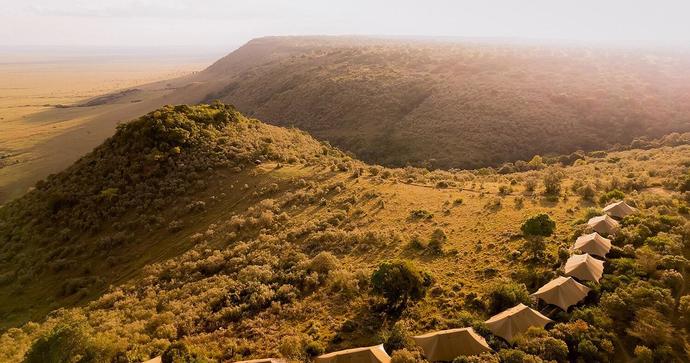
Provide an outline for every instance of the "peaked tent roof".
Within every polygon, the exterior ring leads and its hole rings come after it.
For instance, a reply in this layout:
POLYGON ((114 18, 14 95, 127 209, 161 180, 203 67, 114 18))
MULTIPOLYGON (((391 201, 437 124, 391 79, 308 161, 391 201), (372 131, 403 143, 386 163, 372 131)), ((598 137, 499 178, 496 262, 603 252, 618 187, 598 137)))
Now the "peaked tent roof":
POLYGON ((284 363, 287 361, 283 359, 270 358, 266 358, 264 359, 258 359, 242 361, 233 362, 236 363, 284 363))
POLYGON ((509 342, 518 335, 526 331, 529 327, 536 326, 543 327, 553 320, 545 316, 521 303, 520 304, 495 315, 488 319, 485 323, 494 334, 503 338, 509 342))
POLYGON ((600 234, 605 234, 607 235, 612 233, 620 227, 619 223, 608 215, 601 215, 603 216, 592 217, 587 223, 590 228, 596 232, 600 234))
POLYGON ((566 311, 571 306, 576 304, 586 297, 590 290, 587 286, 580 284, 571 277, 567 277, 559 276, 543 286, 536 292, 531 295, 551 304, 555 305, 566 311))
POLYGON ((637 210, 629 205, 623 201, 610 204, 603 208, 603 211, 607 214, 613 217, 619 218, 623 218, 627 216, 636 212, 637 210))
POLYGON ((381 345, 359 348, 355 348, 328 353, 320 356, 315 359, 314 363, 390 363, 391 358, 385 351, 382 343, 381 345))
POLYGON ((444 330, 413 337, 413 340, 423 349, 425 357, 430 361, 453 361, 456 357, 476 355, 486 352, 492 351, 485 339, 476 333, 472 327, 466 328, 444 330))
POLYGON ((592 281, 598 282, 601 277, 602 277, 604 269, 604 262, 595 258, 588 254, 583 254, 581 255, 572 255, 566 262, 564 270, 566 275, 575 277, 581 280, 592 281))
POLYGON ((603 237, 596 232, 589 234, 583 235, 577 238, 573 247, 574 249, 579 250, 585 253, 602 257, 605 257, 611 248, 611 240, 603 237))
POLYGON ((157 356, 157 357, 151 359, 144 362, 142 363, 160 363, 162 362, 162 358, 161 356, 157 356))

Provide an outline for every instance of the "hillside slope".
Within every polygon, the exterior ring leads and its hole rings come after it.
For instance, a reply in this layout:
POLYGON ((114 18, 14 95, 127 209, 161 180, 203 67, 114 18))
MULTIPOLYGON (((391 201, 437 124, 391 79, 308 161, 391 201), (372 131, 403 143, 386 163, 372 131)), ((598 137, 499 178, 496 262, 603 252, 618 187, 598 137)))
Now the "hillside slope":
POLYGON ((635 137, 659 137, 672 131, 690 131, 690 55, 656 50, 611 50, 572 46, 513 44, 476 40, 383 39, 360 37, 267 37, 253 40, 195 75, 141 86, 78 103, 80 107, 54 108, 27 117, 25 122, 51 129, 55 137, 21 150, 0 144, 0 153, 10 152, 0 165, 0 204, 23 194, 36 181, 65 168, 112 135, 118 122, 140 116, 165 105, 207 103, 217 99, 234 104, 241 112, 274 125, 295 126, 367 162, 395 167, 410 165, 437 168, 477 168, 552 153, 559 154, 608 148, 618 143, 629 144, 635 137), (58 132, 51 127, 57 122, 66 127, 58 132))
POLYGON ((411 335, 438 329, 473 325, 502 356, 528 354, 555 360, 616 360, 647 348, 660 361, 687 360, 688 284, 684 271, 689 255, 688 197, 689 135, 673 135, 643 149, 583 155, 571 166, 532 164, 531 171, 501 175, 489 170, 449 172, 411 168, 391 169, 367 165, 299 131, 270 126, 241 115, 230 106, 210 106, 168 106, 122 126, 113 137, 65 171, 46 179, 27 195, 0 208, 0 317, 5 332, 0 338, 0 361, 63 361, 77 354, 89 362, 138 362, 182 343, 202 360, 225 361, 280 355, 294 361, 307 360, 319 352, 384 342, 388 349, 415 349, 406 339, 411 335), (558 322, 547 331, 536 331, 512 348, 483 327, 482 320, 517 300, 534 305, 526 296, 555 275, 575 238, 584 230, 582 223, 610 198, 622 196, 643 211, 639 217, 626 220, 608 262, 605 276, 585 302, 569 312, 549 315, 558 322), (391 313, 371 286, 370 275, 384 260, 408 259, 433 281, 427 294, 401 312, 391 313), (523 220, 538 213, 547 213, 556 223, 556 232, 535 251, 519 230, 523 220), (544 187, 560 187, 548 195, 544 187))
POLYGON ((551 153, 562 154, 581 149, 588 151, 610 147, 617 143, 626 144, 641 136, 658 137, 670 131, 690 131, 690 55, 645 51, 490 43, 326 37, 268 37, 254 40, 214 64, 197 77, 213 88, 204 101, 216 99, 231 102, 245 113, 277 125, 293 125, 354 154, 364 161, 392 166, 423 165, 444 168, 476 168, 551 153))

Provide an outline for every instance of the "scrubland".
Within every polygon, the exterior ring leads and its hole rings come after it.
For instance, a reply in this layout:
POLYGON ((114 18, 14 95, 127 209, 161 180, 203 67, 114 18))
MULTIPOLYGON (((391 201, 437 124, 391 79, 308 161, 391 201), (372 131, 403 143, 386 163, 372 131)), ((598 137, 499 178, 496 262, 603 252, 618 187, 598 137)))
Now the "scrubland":
POLYGON ((382 343, 397 362, 422 360, 409 336, 439 329, 472 326, 487 339, 496 354, 458 361, 538 362, 543 361, 687 361, 690 301, 686 271, 690 254, 689 194, 690 136, 676 133, 657 140, 639 140, 615 150, 573 153, 559 157, 537 157, 496 168, 441 171, 410 167, 390 168, 367 164, 299 130, 271 126, 242 115, 230 106, 215 104, 211 106, 169 106, 118 127, 116 134, 69 168, 38 183, 32 191, 0 208, 0 348, 0 361, 59 361, 79 355, 84 361, 137 362, 169 351, 183 352, 189 361, 227 361, 274 356, 305 362, 325 351, 382 343), (584 223, 609 201, 623 198, 641 212, 624 220, 606 264, 605 276, 583 303, 565 313, 533 302, 528 295, 556 275, 576 237, 585 230, 584 223), (557 323, 530 331, 512 345, 491 334, 482 323, 488 316, 520 302, 548 312, 557 323), (381 286, 382 266, 403 261, 412 278, 409 294, 397 295, 381 286), (544 212, 555 224, 555 233, 536 244, 520 231, 524 220, 544 212))

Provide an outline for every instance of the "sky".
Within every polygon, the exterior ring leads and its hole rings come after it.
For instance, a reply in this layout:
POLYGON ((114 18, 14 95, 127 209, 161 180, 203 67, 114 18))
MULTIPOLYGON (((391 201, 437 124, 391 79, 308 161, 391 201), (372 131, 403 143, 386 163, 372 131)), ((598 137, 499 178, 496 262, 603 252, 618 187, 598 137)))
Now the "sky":
POLYGON ((275 35, 372 35, 395 36, 441 36, 562 40, 603 43, 647 44, 677 47, 690 47, 690 0, 684 0, 430 0, 350 0, 344 1, 314 0, 66 0, 0 0, 0 46, 119 47, 196 47, 219 49, 236 47, 256 37, 275 35))

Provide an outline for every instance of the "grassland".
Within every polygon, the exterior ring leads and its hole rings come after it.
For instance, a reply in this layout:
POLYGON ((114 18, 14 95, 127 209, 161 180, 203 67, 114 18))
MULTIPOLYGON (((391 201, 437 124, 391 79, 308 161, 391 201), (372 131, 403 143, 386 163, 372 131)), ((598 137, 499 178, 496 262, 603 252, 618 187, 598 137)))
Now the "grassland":
POLYGON ((61 106, 77 105, 99 96, 137 87, 159 81, 182 77, 204 68, 209 61, 193 57, 175 56, 149 56, 112 52, 77 52, 59 51, 47 53, 2 49, 0 53, 3 59, 0 65, 0 162, 0 204, 22 194, 37 181, 48 175, 62 170, 113 133, 116 122, 137 117, 150 110, 150 106, 138 109, 136 104, 143 99, 136 96, 120 100, 120 104, 101 107, 55 108, 61 106), (120 113, 115 122, 101 115, 109 112, 120 113), (123 106, 134 109, 129 112, 122 110, 123 106))
POLYGON ((161 353, 173 342, 183 342, 202 360, 226 361, 281 355, 293 360, 309 360, 314 353, 383 342, 397 348, 391 336, 423 333, 430 330, 472 325, 485 334, 480 322, 490 314, 486 304, 496 284, 523 284, 531 292, 552 276, 589 215, 595 214, 609 191, 622 190, 626 200, 644 211, 641 220, 630 220, 615 241, 618 256, 609 259, 606 275, 592 297, 572 311, 551 316, 561 324, 511 347, 487 334, 494 349, 511 353, 520 349, 542 358, 552 354, 532 346, 547 339, 563 339, 568 359, 624 360, 648 349, 655 358, 681 361, 686 358, 687 328, 682 308, 688 280, 667 288, 665 258, 687 256, 688 200, 683 187, 690 163, 688 140, 678 135, 642 149, 584 154, 572 165, 533 165, 533 170, 502 175, 491 169, 447 172, 413 168, 390 169, 366 164, 299 131, 271 126, 243 117, 225 106, 165 108, 131 124, 69 169, 38 184, 36 190, 0 209, 1 262, 0 319, 6 332, 0 338, 0 360, 18 361, 40 337, 47 337, 60 327, 78 325, 89 337, 83 347, 97 347, 98 356, 135 362, 161 353), (397 316, 388 314, 369 286, 369 276, 382 260, 409 259, 434 278, 430 293, 397 316), (672 327, 677 334, 666 340, 640 338, 633 318, 618 319, 611 311, 628 311, 610 303, 653 291, 651 302, 633 300, 647 314, 673 309, 648 330, 665 336, 672 327), (556 233, 547 239, 542 262, 526 263, 525 237, 519 231, 523 220, 538 213, 547 213, 556 223, 556 233), (546 196, 543 181, 547 175, 558 175, 560 191, 546 196), (444 236, 441 252, 429 249, 429 242, 440 230, 444 236), (594 195, 583 197, 582 186, 592 188, 594 195))

